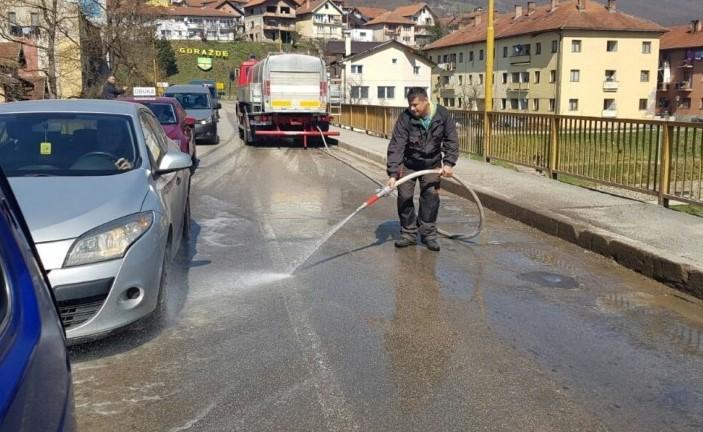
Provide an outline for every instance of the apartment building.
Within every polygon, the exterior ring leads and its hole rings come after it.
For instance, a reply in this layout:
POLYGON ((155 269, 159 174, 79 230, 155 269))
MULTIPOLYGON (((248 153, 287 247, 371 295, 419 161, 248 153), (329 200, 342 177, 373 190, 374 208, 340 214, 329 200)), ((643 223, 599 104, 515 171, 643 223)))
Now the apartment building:
POLYGON ((557 114, 612 118, 652 118, 655 113, 659 38, 667 30, 653 22, 618 12, 616 0, 610 0, 605 4, 592 0, 551 0, 549 4, 538 6, 532 1, 516 6, 512 13, 496 14, 495 25, 495 53, 485 53, 486 13, 475 15, 470 24, 427 46, 425 54, 439 65, 433 76, 433 99, 450 107, 483 109, 486 55, 494 55, 494 110, 557 114))
POLYGON ((302 37, 313 39, 330 39, 341 40, 343 37, 343 19, 344 13, 337 4, 331 0, 306 0, 296 11, 296 31, 302 37))
POLYGON ((21 54, 29 61, 26 68, 20 67, 30 74, 23 74, 26 79, 33 82, 33 87, 38 86, 37 91, 31 93, 32 97, 45 96, 45 90, 51 91, 53 81, 56 92, 52 97, 77 97, 82 93, 83 70, 83 61, 81 49, 82 40, 80 34, 79 4, 66 0, 58 0, 54 6, 61 23, 62 31, 58 32, 53 50, 49 47, 45 30, 47 26, 44 20, 44 10, 38 5, 24 1, 9 1, 2 4, 3 16, 0 16, 0 26, 4 27, 0 35, 0 42, 12 42, 21 46, 21 54), (49 59, 51 53, 55 63, 52 74, 56 79, 49 80, 51 65, 49 59), (45 81, 33 78, 46 77, 45 81))
POLYGON ((220 41, 234 41, 237 34, 243 31, 243 18, 242 13, 208 7, 172 6, 165 8, 158 8, 158 17, 155 21, 157 35, 163 39, 172 40, 197 40, 220 41))
POLYGON ((674 27, 662 36, 660 46, 660 65, 658 77, 658 89, 657 112, 660 116, 665 117, 673 116, 676 120, 685 121, 703 119, 703 20, 697 18, 688 25, 674 27))
POLYGON ((292 0, 250 0, 244 7, 245 15, 244 19, 245 23, 245 33, 248 40, 261 42, 273 42, 292 43, 296 30, 296 9, 299 5, 292 0))
MULTIPOLYGON (((342 84, 345 96, 345 101, 349 103, 404 107, 408 105, 405 96, 409 87, 422 87, 429 90, 432 69, 435 65, 417 51, 395 40, 391 40, 359 53, 344 58, 342 70, 342 84)), ((347 51, 351 49, 347 43, 347 51)))
POLYGON ((435 26, 438 21, 438 17, 429 7, 426 3, 417 3, 399 7, 392 11, 394 15, 406 18, 414 22, 414 39, 415 43, 419 48, 430 42, 432 34, 430 29, 435 26))
POLYGON ((373 41, 382 42, 394 40, 398 41, 408 46, 415 46, 415 24, 411 19, 398 15, 392 12, 386 12, 366 23, 363 28, 373 32, 373 41))

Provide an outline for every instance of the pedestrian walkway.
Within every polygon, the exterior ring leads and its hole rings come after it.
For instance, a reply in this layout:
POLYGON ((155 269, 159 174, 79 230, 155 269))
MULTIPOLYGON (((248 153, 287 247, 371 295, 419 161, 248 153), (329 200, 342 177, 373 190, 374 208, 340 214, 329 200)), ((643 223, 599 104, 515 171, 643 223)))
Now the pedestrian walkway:
MULTIPOLYGON (((470 159, 463 155, 455 169, 455 174, 473 187, 486 208, 514 219, 613 259, 625 266, 697 297, 703 298, 703 219, 654 205, 570 185, 541 176, 524 173, 470 159)), ((385 165, 388 140, 363 133, 335 127, 340 133, 338 147, 385 165)), ((463 189, 444 183, 443 188, 456 193, 462 193, 463 189)))

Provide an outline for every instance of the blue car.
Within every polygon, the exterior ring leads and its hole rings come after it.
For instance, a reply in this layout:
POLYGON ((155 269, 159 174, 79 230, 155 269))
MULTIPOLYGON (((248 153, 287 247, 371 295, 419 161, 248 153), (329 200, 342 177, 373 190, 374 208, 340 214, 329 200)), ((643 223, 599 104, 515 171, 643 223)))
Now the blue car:
POLYGON ((0 169, 0 431, 75 431, 71 373, 64 331, 59 319, 55 301, 26 225, 6 178, 0 169))

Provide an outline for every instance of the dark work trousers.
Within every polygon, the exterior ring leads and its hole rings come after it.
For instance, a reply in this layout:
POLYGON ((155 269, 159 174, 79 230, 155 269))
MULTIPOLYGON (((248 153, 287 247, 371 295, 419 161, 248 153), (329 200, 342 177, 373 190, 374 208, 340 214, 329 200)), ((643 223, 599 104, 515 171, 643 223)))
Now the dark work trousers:
MULTIPOLYGON (((422 240, 435 240, 437 236, 436 220, 437 221, 440 200, 439 196, 440 182, 440 178, 439 174, 425 175, 402 184, 397 188, 398 196, 397 204, 399 217, 401 226, 401 235, 406 238, 416 241, 418 230, 422 240), (419 213, 416 215, 413 199, 416 183, 419 182, 420 186, 419 213)), ((406 176, 417 171, 402 166, 399 173, 399 178, 406 176)))

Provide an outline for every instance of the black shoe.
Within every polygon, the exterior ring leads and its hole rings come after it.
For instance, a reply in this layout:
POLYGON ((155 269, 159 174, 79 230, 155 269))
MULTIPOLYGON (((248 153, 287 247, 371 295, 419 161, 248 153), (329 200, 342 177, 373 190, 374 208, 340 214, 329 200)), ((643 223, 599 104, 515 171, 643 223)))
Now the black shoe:
POLYGON ((429 240, 422 240, 422 241, 430 251, 436 251, 434 252, 440 251, 440 247, 438 242, 436 241, 438 240, 431 239, 429 240))
POLYGON ((398 248, 403 248, 416 245, 416 241, 404 237, 399 240, 395 241, 395 247, 398 248))

